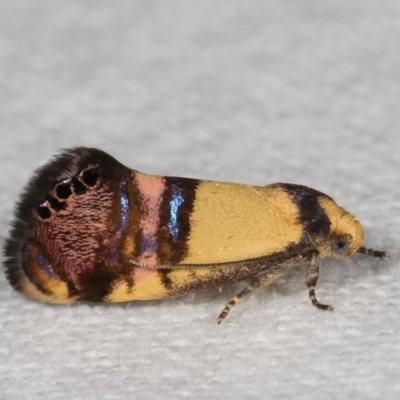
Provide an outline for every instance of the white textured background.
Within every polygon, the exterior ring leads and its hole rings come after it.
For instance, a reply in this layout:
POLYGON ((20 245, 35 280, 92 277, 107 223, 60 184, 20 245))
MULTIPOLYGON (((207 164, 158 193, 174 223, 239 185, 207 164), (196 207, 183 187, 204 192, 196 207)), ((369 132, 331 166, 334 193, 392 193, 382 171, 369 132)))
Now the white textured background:
POLYGON ((201 293, 192 302, 189 296, 168 301, 109 306, 52 306, 36 303, 17 295, 0 275, 0 399, 207 399, 323 399, 400 399, 400 278, 399 267, 400 217, 400 2, 396 0, 296 0, 110 1, 2 0, 0 6, 0 241, 6 237, 14 202, 33 169, 44 163, 60 148, 81 145, 101 147, 127 165, 145 172, 261 184, 279 181, 305 184, 327 193, 358 216, 366 229, 366 245, 393 252, 391 260, 383 261, 357 256, 343 262, 323 261, 317 293, 321 301, 335 304, 334 313, 320 312, 310 304, 302 270, 295 271, 236 307, 222 327, 214 321, 235 288, 201 293))

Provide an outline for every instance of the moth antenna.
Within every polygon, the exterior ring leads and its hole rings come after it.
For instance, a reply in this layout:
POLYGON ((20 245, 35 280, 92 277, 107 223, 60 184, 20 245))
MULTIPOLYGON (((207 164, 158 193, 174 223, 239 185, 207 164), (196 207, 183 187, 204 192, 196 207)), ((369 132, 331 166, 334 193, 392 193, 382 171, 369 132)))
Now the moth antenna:
POLYGON ((390 257, 390 253, 387 251, 379 251, 372 249, 364 247, 360 247, 357 251, 357 252, 365 255, 370 256, 381 258, 386 258, 390 257))

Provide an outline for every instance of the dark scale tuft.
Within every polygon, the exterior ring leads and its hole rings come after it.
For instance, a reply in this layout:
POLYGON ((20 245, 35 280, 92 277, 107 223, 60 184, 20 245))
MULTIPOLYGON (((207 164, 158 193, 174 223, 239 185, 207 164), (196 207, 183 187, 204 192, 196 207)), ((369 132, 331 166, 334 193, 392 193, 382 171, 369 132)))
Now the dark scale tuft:
POLYGON ((66 208, 66 204, 65 202, 61 202, 57 199, 50 196, 49 195, 47 199, 49 203, 52 210, 59 211, 66 208))
MULTIPOLYGON (((9 236, 4 245, 3 252, 5 259, 6 276, 11 285, 18 291, 22 290, 21 283, 24 275, 23 268, 23 249, 36 224, 40 221, 36 215, 43 219, 50 218, 52 213, 48 207, 40 206, 48 197, 50 192, 56 189, 57 183, 71 179, 82 171, 90 167, 95 168, 98 173, 109 178, 107 170, 113 171, 113 167, 122 165, 114 158, 101 150, 90 148, 79 147, 65 150, 60 154, 56 156, 46 164, 35 171, 33 176, 23 190, 19 200, 16 204, 14 215, 9 236), (38 214, 34 213, 35 208, 38 214)), ((50 203, 56 209, 61 209, 62 205, 59 201, 53 198, 50 203)), ((69 197, 68 191, 62 191, 61 197, 69 197)), ((88 178, 88 183, 92 183, 94 179, 88 178)))
POLYGON ((86 187, 78 178, 74 177, 71 180, 74 194, 80 195, 86 193, 87 189, 86 187))
POLYGON ((51 211, 49 207, 47 206, 39 206, 36 210, 39 217, 44 220, 49 219, 51 216, 51 211))
POLYGON ((56 185, 54 190, 56 197, 60 200, 66 200, 72 195, 72 191, 70 182, 63 182, 56 185))
POLYGON ((98 170, 93 168, 92 168, 82 171, 81 175, 81 179, 84 184, 89 187, 91 187, 95 186, 99 176, 98 170))

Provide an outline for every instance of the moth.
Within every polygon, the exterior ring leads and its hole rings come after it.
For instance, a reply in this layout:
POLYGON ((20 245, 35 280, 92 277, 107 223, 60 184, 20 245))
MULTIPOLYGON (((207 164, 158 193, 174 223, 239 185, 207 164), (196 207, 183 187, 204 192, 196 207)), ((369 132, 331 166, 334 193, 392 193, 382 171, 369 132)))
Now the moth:
POLYGON ((333 310, 332 306, 319 303, 316 297, 315 288, 319 274, 319 259, 326 257, 349 257, 356 252, 375 257, 389 257, 388 252, 369 249, 362 246, 364 235, 362 227, 354 216, 336 204, 332 198, 318 191, 302 185, 277 183, 261 187, 234 183, 151 175, 127 168, 105 152, 97 149, 79 147, 64 151, 38 170, 27 185, 16 208, 10 235, 5 244, 5 262, 7 279, 16 290, 33 299, 53 303, 66 303, 80 301, 103 302, 119 302, 169 298, 244 281, 248 285, 228 303, 217 319, 218 323, 222 322, 233 306, 254 290, 259 290, 277 279, 294 266, 307 265, 306 282, 312 304, 321 310, 333 310))

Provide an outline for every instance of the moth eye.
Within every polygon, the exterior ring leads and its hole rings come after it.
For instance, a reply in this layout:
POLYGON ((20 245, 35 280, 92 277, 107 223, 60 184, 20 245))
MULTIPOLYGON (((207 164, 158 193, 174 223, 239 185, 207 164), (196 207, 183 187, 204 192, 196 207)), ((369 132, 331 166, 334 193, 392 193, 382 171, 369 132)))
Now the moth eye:
POLYGON ((346 253, 349 250, 350 246, 350 242, 346 240, 342 239, 341 240, 337 240, 332 243, 332 247, 331 247, 333 252, 340 254, 346 253))
POLYGON ((72 191, 70 182, 69 181, 65 181, 60 183, 55 186, 54 192, 56 196, 59 200, 66 200, 72 195, 72 191))
POLYGON ((84 185, 88 187, 92 187, 95 186, 99 176, 99 174, 98 170, 93 168, 88 168, 90 169, 83 170, 79 175, 81 181, 84 185))

